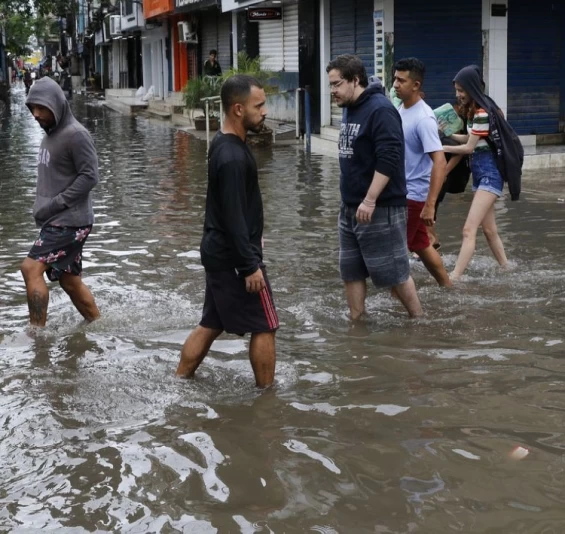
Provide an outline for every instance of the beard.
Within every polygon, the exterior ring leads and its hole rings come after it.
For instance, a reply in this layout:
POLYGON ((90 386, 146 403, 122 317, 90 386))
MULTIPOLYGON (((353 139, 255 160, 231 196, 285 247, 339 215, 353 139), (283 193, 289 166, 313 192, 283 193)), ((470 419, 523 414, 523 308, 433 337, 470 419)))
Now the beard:
POLYGON ((45 132, 49 132, 52 128, 54 124, 50 122, 44 121, 36 121, 39 125, 45 132))
POLYGON ((346 98, 344 97, 337 100, 336 100, 334 96, 334 101, 336 105, 340 108, 349 107, 350 104, 352 103, 350 98, 346 98))
POLYGON ((264 118, 258 123, 252 122, 247 119, 244 120, 244 125, 247 131, 250 131, 254 133, 260 133, 263 129, 265 119, 264 118))
POLYGON ((265 117, 261 118, 259 122, 253 121, 248 117, 244 117, 243 120, 243 127, 244 125, 246 131, 250 132, 257 133, 261 132, 265 123, 265 117))

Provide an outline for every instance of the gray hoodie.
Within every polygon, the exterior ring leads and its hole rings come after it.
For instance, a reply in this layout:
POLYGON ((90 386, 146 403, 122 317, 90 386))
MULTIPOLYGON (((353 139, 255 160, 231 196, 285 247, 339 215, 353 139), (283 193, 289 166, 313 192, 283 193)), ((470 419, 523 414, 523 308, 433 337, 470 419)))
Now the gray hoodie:
POLYGON ((90 191, 98 183, 98 161, 93 141, 88 131, 75 119, 61 87, 50 78, 46 77, 35 82, 31 88, 25 104, 29 107, 33 104, 45 106, 52 112, 55 118, 55 126, 48 130, 41 144, 38 159, 38 176, 36 198, 33 208, 33 215, 39 228, 45 225, 79 227, 93 224, 94 216, 90 191))

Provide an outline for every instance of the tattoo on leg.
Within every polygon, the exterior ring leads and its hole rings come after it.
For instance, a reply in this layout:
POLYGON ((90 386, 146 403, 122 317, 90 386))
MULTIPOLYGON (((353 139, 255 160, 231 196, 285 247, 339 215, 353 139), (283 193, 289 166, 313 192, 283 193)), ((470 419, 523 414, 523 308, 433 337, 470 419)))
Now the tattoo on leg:
POLYGON ((39 291, 35 290, 32 294, 29 303, 30 321, 35 324, 44 321, 47 312, 48 302, 48 298, 42 297, 39 291))

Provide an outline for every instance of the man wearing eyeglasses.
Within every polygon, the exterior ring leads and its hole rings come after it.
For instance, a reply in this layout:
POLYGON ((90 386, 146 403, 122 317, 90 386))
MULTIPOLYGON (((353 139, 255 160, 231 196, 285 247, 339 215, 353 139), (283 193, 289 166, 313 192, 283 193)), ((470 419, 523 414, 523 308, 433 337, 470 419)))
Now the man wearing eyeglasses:
POLYGON ((330 62, 326 68, 331 93, 337 105, 344 109, 339 138, 340 186, 342 203, 339 216, 340 270, 352 319, 356 320, 365 313, 366 280, 369 276, 375 286, 391 288, 411 317, 421 316, 422 310, 414 282, 411 277, 407 244, 407 194, 404 164, 404 140, 401 119, 398 112, 386 97, 380 84, 369 84, 365 68, 357 56, 341 55, 330 62))

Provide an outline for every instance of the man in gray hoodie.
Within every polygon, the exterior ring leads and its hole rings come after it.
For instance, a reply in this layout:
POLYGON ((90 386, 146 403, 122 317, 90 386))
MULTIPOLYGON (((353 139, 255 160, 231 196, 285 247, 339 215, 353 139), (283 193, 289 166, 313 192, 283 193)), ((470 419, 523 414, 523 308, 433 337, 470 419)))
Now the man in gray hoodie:
POLYGON ((77 309, 87 321, 94 321, 100 314, 90 290, 82 281, 82 250, 94 222, 91 191, 98 181, 98 167, 96 151, 90 134, 75 118, 60 86, 48 76, 37 81, 30 90, 26 103, 35 119, 46 132, 38 154, 38 176, 36 198, 32 212, 40 233, 21 267, 26 286, 30 323, 37 326, 46 326, 49 291, 44 278, 45 273, 51 281, 58 281, 77 309))

